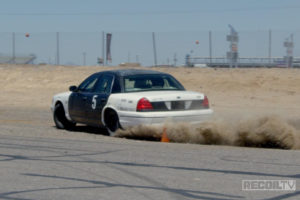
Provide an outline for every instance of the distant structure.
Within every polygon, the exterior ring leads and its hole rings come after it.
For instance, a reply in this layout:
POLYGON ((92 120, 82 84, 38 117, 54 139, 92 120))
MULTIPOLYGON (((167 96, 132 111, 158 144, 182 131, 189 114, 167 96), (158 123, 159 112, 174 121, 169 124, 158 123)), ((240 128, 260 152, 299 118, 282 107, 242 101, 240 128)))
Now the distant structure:
POLYGON ((294 46, 293 41, 293 34, 291 34, 289 38, 288 37, 284 43, 284 47, 286 47, 286 56, 284 58, 286 65, 286 67, 291 68, 293 67, 293 50, 294 46))
MULTIPOLYGON (((275 57, 271 58, 267 57, 240 57, 237 59, 238 67, 241 68, 265 68, 263 67, 270 68, 285 68, 287 67, 286 63, 286 59, 282 57, 275 57)), ((225 57, 211 57, 213 58, 207 57, 186 57, 186 66, 189 67, 195 67, 199 66, 204 67, 204 66, 208 67, 219 68, 230 68, 230 63, 229 63, 227 58, 225 57)), ((291 65, 295 68, 300 68, 300 57, 293 57, 291 65)))
POLYGON ((0 64, 33 64, 33 63, 36 58, 36 56, 35 55, 23 56, 14 56, 16 57, 10 56, 5 56, 0 54, 0 64))
POLYGON ((137 62, 123 62, 125 63, 120 63, 119 66, 122 67, 141 67, 141 64, 137 62))
POLYGON ((190 54, 187 54, 185 57, 185 65, 188 67, 194 67, 194 63, 192 63, 190 54))
POLYGON ((237 31, 229 24, 230 33, 226 38, 229 43, 230 43, 229 47, 229 51, 227 52, 226 57, 212 57, 211 48, 211 32, 209 35, 209 46, 210 52, 209 57, 198 57, 187 54, 185 58, 185 66, 190 67, 199 67, 230 68, 234 67, 245 68, 258 68, 262 67, 273 68, 300 68, 300 57, 294 57, 293 54, 294 47, 293 34, 292 34, 284 41, 283 45, 286 49, 286 55, 282 57, 271 57, 271 53, 272 39, 271 30, 269 30, 269 42, 268 57, 239 57, 238 48, 239 37, 237 31))
POLYGON ((229 24, 230 31, 230 35, 227 35, 227 41, 231 43, 230 44, 229 48, 230 48, 229 52, 227 52, 227 59, 228 59, 230 64, 230 68, 234 67, 237 68, 238 66, 237 62, 238 60, 238 40, 239 42, 238 34, 235 30, 232 25, 229 24))

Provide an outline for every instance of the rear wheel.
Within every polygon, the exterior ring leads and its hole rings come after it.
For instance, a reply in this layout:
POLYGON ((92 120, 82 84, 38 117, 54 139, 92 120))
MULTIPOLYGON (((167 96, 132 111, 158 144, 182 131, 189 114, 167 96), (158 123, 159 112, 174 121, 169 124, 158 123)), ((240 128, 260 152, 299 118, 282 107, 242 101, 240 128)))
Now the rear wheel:
POLYGON ((105 119, 104 117, 106 128, 110 136, 114 136, 116 133, 116 132, 120 127, 119 119, 117 113, 114 111, 110 109, 110 110, 105 111, 105 119))
POLYGON ((58 103, 55 107, 54 110, 53 117, 55 124, 58 129, 65 129, 69 130, 74 128, 76 124, 76 123, 70 121, 66 118, 64 109, 62 104, 58 103))

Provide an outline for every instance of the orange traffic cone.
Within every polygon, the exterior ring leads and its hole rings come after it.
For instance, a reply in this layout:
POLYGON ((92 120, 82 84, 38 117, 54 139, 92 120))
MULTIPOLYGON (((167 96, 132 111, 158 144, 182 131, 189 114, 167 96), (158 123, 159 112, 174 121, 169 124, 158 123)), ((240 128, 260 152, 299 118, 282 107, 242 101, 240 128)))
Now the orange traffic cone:
POLYGON ((166 127, 165 129, 164 127, 163 132, 161 139, 161 142, 170 142, 169 138, 168 137, 166 131, 166 127))

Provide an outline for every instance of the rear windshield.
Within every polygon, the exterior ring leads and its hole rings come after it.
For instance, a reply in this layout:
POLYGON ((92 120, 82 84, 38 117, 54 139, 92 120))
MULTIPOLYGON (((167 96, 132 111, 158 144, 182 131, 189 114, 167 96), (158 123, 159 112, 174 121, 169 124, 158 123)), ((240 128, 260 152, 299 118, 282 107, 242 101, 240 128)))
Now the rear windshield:
POLYGON ((124 79, 124 88, 125 92, 131 92, 146 91, 167 90, 184 90, 184 88, 176 79, 169 75, 165 74, 147 74, 143 75, 135 75, 125 76, 124 79))

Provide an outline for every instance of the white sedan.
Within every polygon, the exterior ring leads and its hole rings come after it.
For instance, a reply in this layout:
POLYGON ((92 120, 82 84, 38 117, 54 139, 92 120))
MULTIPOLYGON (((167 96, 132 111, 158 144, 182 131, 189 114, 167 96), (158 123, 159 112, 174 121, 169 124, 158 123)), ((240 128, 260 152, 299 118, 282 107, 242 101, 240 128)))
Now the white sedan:
POLYGON ((118 129, 126 129, 130 127, 142 124, 153 124, 157 125, 162 124, 169 120, 176 122, 201 123, 211 116, 213 112, 209 107, 209 103, 207 98, 204 94, 185 90, 183 86, 172 76, 168 74, 160 72, 147 70, 124 69, 126 70, 116 70, 99 72, 92 75, 86 79, 78 86, 70 86, 69 92, 61 93, 53 96, 51 109, 53 113, 53 118, 57 128, 62 129, 72 129, 78 123, 85 124, 98 127, 102 126, 106 127, 110 135, 114 135, 118 129))

